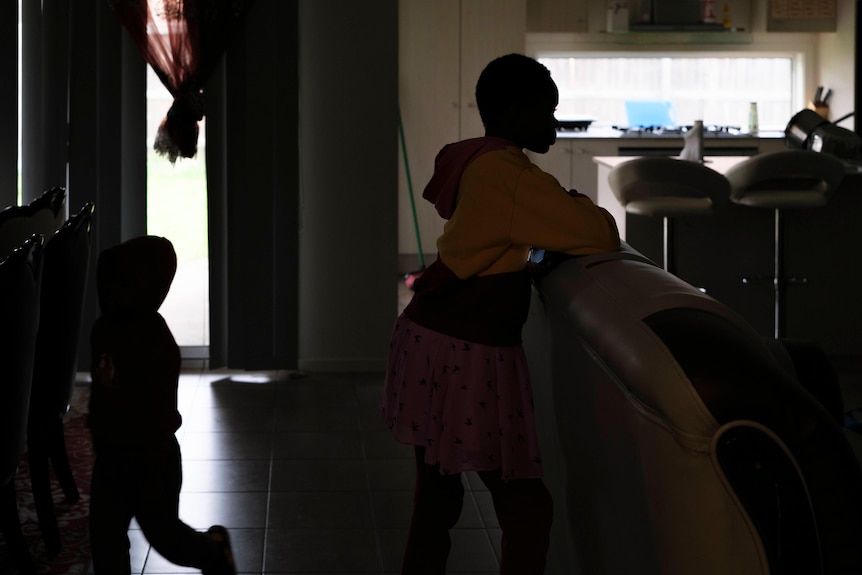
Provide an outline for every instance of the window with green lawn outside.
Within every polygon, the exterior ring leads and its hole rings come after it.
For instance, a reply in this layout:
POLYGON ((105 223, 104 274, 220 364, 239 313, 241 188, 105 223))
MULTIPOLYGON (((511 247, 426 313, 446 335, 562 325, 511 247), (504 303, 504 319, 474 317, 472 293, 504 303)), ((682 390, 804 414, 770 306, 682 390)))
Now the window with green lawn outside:
POLYGON ((207 357, 206 349, 209 345, 209 311, 207 189, 205 155, 205 120, 201 121, 197 155, 193 158, 179 158, 174 165, 165 157, 152 150, 157 128, 171 105, 172 98, 152 69, 148 67, 147 98, 147 144, 148 150, 147 187, 147 234, 164 236, 173 243, 178 259, 177 273, 167 298, 160 309, 183 352, 184 357, 207 357))
MULTIPOLYGON (((197 157, 190 159, 181 158, 173 166, 165 157, 157 155, 153 148, 157 128, 172 103, 171 95, 148 66, 147 93, 147 141, 141 143, 148 148, 147 191, 147 233, 166 237, 173 243, 178 257, 178 270, 169 294, 160 311, 164 316, 185 356, 206 357, 209 343, 209 291, 208 268, 207 195, 205 163, 205 123, 200 121, 200 136, 197 157)), ((21 4, 18 0, 19 27, 18 42, 18 149, 22 150, 21 131, 22 49, 21 4)), ((21 170, 21 153, 18 154, 17 204, 22 203, 21 170)))

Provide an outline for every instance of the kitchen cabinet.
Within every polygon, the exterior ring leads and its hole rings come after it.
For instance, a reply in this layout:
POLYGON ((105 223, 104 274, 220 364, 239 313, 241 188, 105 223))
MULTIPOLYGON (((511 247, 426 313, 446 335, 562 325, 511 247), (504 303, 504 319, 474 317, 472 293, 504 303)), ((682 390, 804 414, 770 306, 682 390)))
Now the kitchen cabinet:
MULTIPOLYGON (((798 279, 786 287, 785 296, 786 337, 817 342, 833 357, 862 357, 862 332, 859 328, 859 320, 862 316, 862 300, 858 295, 858 287, 862 281, 862 266, 857 265, 857 231, 862 223, 862 195, 858 191, 862 182, 862 174, 847 174, 843 183, 823 207, 783 211, 785 276, 798 279)), ((774 211, 748 207, 728 202, 711 216, 679 218, 677 225, 677 256, 679 277, 699 287, 737 312, 765 338, 773 335, 774 211)), ((644 234, 642 239, 655 243, 660 241, 660 222, 652 222, 652 240, 644 234)), ((642 226, 640 232, 646 232, 648 227, 642 226)))
MULTIPOLYGON (((696 22, 687 30, 670 28, 653 24, 650 20, 650 2, 656 0, 621 0, 620 4, 627 5, 629 16, 629 31, 615 31, 606 40, 623 43, 720 43, 751 42, 751 36, 739 32, 751 32, 751 0, 720 0, 715 2, 716 19, 721 23, 726 16, 729 20, 729 31, 696 31, 696 22)), ((604 34, 608 32, 608 3, 604 0, 526 0, 527 33, 553 33, 604 34)))
POLYGON ((587 32, 587 0, 527 0, 526 11, 527 33, 560 33, 571 32, 580 33, 587 32))
POLYGON ((405 127, 421 134, 424 140, 433 140, 434 149, 431 158, 444 143, 484 135, 474 95, 476 81, 487 63, 504 54, 524 51, 526 0, 512 0, 502 3, 496 0, 401 0, 399 4, 399 98, 405 127))
POLYGON ((568 141, 561 142, 559 138, 546 154, 538 154, 528 151, 526 152, 531 161, 546 172, 554 176, 564 188, 571 189, 572 175, 572 160, 571 156, 572 152, 572 147, 568 141))
POLYGON ((481 72, 488 63, 499 56, 515 52, 523 53, 525 49, 526 21, 526 0, 510 0, 504 3, 497 0, 461 0, 460 5, 460 74, 461 96, 460 139, 485 135, 475 100, 475 86, 481 72))
MULTIPOLYGON (((459 0, 436 0, 432 2, 417 0, 402 0, 399 4, 399 103, 403 140, 400 147, 398 206, 399 227, 398 254, 419 254, 417 235, 423 241, 422 252, 429 253, 434 252, 433 241, 443 228, 433 207, 421 198, 422 189, 432 174, 434 154, 446 142, 457 140, 459 133, 460 112, 459 55, 457 48, 459 41, 459 0), (415 226, 411 208, 411 194, 415 203, 416 215, 415 226)), ((407 272, 418 268, 418 261, 400 265, 407 272)))
POLYGON ((758 140, 758 153, 766 153, 775 152, 787 149, 783 138, 764 138, 758 140))
MULTIPOLYGON (((432 175, 435 155, 445 144, 485 134, 474 97, 476 81, 485 65, 496 57, 513 52, 524 52, 524 40, 526 32, 526 0, 511 0, 503 3, 498 0, 399 0, 399 101, 407 159, 423 253, 435 253, 434 241, 442 231, 443 222, 432 206, 421 198, 423 188, 432 175)), ((417 243, 411 209, 407 174, 403 151, 399 163, 399 254, 418 254, 417 243)))
POLYGON ((577 139, 559 138, 546 154, 536 154, 528 151, 528 155, 535 164, 547 172, 555 176, 563 187, 568 190, 574 189, 590 197, 595 202, 597 198, 596 167, 592 159, 597 156, 617 155, 618 151, 619 139, 577 139))

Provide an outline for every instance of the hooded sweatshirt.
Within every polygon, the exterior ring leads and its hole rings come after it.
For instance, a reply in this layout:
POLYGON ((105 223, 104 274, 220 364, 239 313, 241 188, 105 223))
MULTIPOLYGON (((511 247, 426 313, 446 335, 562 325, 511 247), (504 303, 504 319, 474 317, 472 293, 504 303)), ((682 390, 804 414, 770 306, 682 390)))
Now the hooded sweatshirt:
POLYGON ((521 328, 526 320, 530 297, 530 278, 526 268, 529 251, 532 247, 573 255, 583 255, 619 250, 620 242, 615 221, 607 211, 597 206, 586 196, 565 190, 554 177, 534 165, 522 150, 507 140, 493 137, 481 137, 447 145, 437 154, 434 173, 422 196, 434 204, 439 214, 447 220, 437 244, 438 258, 414 283, 414 297, 403 313, 418 324, 451 336, 486 345, 515 345, 521 343, 521 328))
POLYGON ((179 347, 158 310, 167 295, 177 268, 176 254, 170 242, 162 237, 144 236, 132 239, 102 252, 99 258, 97 272, 97 286, 101 314, 94 323, 91 334, 91 370, 93 377, 89 410, 89 422, 96 447, 160 448, 171 438, 182 422, 177 407, 177 389, 181 363, 179 347), (98 373, 100 366, 113 366, 114 379, 106 378, 98 373))

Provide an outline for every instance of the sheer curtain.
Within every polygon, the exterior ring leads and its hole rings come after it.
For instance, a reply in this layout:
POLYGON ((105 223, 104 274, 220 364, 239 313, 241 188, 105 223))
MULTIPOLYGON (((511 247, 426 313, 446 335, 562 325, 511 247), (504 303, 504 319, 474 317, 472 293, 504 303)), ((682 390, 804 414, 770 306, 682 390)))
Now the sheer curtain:
POLYGON ((198 122, 205 114, 204 87, 225 49, 230 34, 251 4, 253 0, 107 0, 144 57, 174 98, 174 102, 160 125, 154 146, 158 153, 165 156, 173 163, 179 157, 191 158, 196 155, 199 129, 198 122))

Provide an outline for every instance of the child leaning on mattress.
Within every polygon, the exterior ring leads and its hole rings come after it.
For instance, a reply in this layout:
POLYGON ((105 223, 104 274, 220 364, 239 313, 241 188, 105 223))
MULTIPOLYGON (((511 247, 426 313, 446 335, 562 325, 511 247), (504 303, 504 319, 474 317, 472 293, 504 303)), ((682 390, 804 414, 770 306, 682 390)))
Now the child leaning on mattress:
POLYGON ((581 194, 564 190, 555 178, 532 163, 523 150, 545 154, 556 140, 558 92, 547 68, 533 59, 516 53, 493 60, 481 73, 476 88, 476 100, 485 129, 485 136, 446 145, 437 155, 434 173, 423 194, 446 221, 437 243, 438 257, 413 284, 414 297, 394 325, 384 389, 380 404, 383 418, 397 441, 415 446, 416 478, 413 513, 401 573, 444 573, 450 545, 449 530, 459 519, 464 494, 460 472, 475 471, 490 490, 503 533, 501 573, 540 574, 544 571, 552 513, 552 500, 543 483, 530 380, 520 337, 530 301, 530 276, 526 266, 531 246, 574 256, 619 250, 618 227, 609 213, 581 194))

